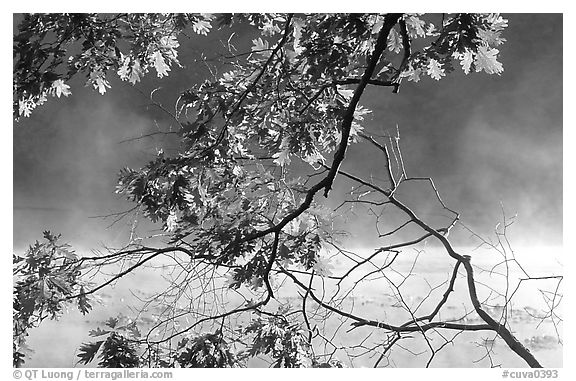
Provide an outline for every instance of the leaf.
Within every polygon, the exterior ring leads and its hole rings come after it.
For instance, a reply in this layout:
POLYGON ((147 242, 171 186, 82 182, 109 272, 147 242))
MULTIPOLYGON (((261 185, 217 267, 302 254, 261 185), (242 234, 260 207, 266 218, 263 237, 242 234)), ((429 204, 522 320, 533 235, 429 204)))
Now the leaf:
POLYGON ((21 311, 23 315, 32 315, 36 308, 36 297, 38 296, 33 294, 26 297, 23 299, 19 298, 19 302, 20 306, 19 311, 21 311))
POLYGON ((167 49, 176 53, 176 50, 180 45, 175 35, 167 35, 169 36, 165 36, 160 39, 160 45, 163 49, 167 49))
POLYGON ((501 63, 497 61, 497 55, 499 52, 499 50, 495 48, 490 49, 489 47, 484 46, 480 46, 477 52, 475 61, 476 71, 479 72, 483 70, 489 74, 499 74, 503 71, 503 67, 501 63))
POLYGON ((467 50, 462 54, 460 56, 460 62, 465 73, 465 74, 469 74, 473 60, 473 52, 469 50, 467 50))
POLYGON ((63 80, 59 79, 52 83, 51 89, 59 99, 61 95, 68 96, 71 94, 70 87, 69 85, 65 84, 63 80))
POLYGON ((392 73, 392 72, 394 68, 393 64, 389 62, 388 62, 384 64, 381 69, 377 72, 376 77, 380 79, 384 79, 388 78, 388 75, 386 74, 392 73))
POLYGON ((141 79, 144 75, 145 74, 141 66, 140 61, 139 59, 135 59, 128 79, 130 83, 135 84, 141 80, 141 79))
POLYGON ((478 31, 478 35, 484 42, 490 46, 498 46, 506 42, 505 38, 500 37, 501 33, 500 31, 488 30, 480 28, 478 31))
POLYGON ((153 64, 157 72, 157 76, 162 79, 164 76, 168 76, 168 71, 172 70, 169 67, 166 63, 163 56, 162 56, 161 52, 157 51, 152 55, 153 63, 153 64))
POLYGON ((280 27, 276 24, 275 24, 273 20, 267 20, 267 22, 263 24, 262 29, 262 31, 263 35, 268 36, 272 36, 282 31, 280 27))
POLYGON ((426 22, 415 16, 409 16, 405 18, 407 29, 411 38, 422 37, 426 37, 426 29, 425 31, 426 22))
POLYGON ((46 276, 47 283, 53 286, 61 292, 65 294, 70 294, 71 290, 70 286, 66 280, 61 277, 57 276, 46 276))
POLYGON ((105 323, 107 326, 114 329, 117 325, 119 321, 117 318, 109 318, 105 323))
POLYGON ((229 288, 233 289, 237 289, 241 286, 242 282, 243 281, 235 279, 236 272, 232 271, 232 272, 227 273, 225 277, 225 285, 229 288))
POLYGON ((387 46, 389 50, 394 52, 395 53, 399 53, 403 47, 402 42, 402 38, 395 28, 394 28, 390 30, 390 31, 387 42, 387 46))
POLYGON ((407 77, 409 81, 418 82, 419 82, 420 78, 422 74, 422 70, 423 69, 419 68, 414 69, 414 68, 410 66, 410 67, 402 72, 401 77, 407 77))
POLYGON ((342 96, 345 100, 349 101, 352 97, 354 93, 354 90, 352 89, 346 88, 342 86, 338 85, 337 88, 338 94, 342 96))
POLYGON ((131 337, 135 339, 137 339, 141 337, 141 333, 136 323, 137 322, 131 322, 126 326, 126 330, 129 332, 131 337))
POLYGON ((434 24, 430 23, 427 26, 426 31, 426 35, 431 36, 438 36, 439 34, 439 33, 434 24))
POLYGON ((47 279, 46 278, 42 278, 37 281, 37 285, 39 292, 39 298, 42 299, 48 299, 52 296, 52 292, 51 292, 47 283, 47 279))
POLYGON ((383 17, 379 15, 374 16, 376 17, 374 24, 372 27, 371 32, 373 34, 377 34, 381 29, 384 23, 384 17, 383 17))
POLYGON ((92 308, 92 305, 89 303, 88 298, 85 293, 84 287, 82 286, 81 285, 80 291, 80 295, 78 299, 78 307, 80 312, 84 315, 88 313, 92 308))
POLYGON ((20 262, 24 261, 24 257, 21 256, 15 253, 13 253, 13 264, 16 264, 20 262))
POLYGON ((92 343, 83 343, 79 350, 80 353, 76 356, 80 358, 79 362, 85 365, 89 364, 93 360, 101 346, 104 341, 99 341, 92 343))
POLYGON ((279 152, 276 153, 272 156, 275 158, 273 162, 281 166, 289 165, 291 161, 290 156, 290 150, 287 148, 279 152))
POLYGON ((306 155, 304 158, 305 161, 315 168, 321 161, 321 163, 325 163, 325 159, 326 160, 322 154, 316 150, 314 150, 314 151, 306 155))
POLYGON ((171 232, 173 232, 178 226, 178 217, 175 211, 171 210, 166 220, 166 231, 171 232))
POLYGON ((431 76, 432 79, 439 80, 445 75, 444 69, 441 66, 441 65, 438 61, 434 59, 430 59, 430 61, 427 67, 427 74, 431 76))
POLYGON ((491 28, 495 30, 500 31, 504 30, 508 25, 508 20, 504 18, 500 15, 500 14, 496 13, 495 14, 491 14, 488 18, 488 20, 491 24, 491 28))
POLYGON ((288 137, 284 137, 280 145, 280 147, 281 151, 273 154, 273 156, 275 159, 273 162, 281 166, 289 165, 291 161, 290 158, 290 140, 288 137))
POLYGON ((295 53, 299 54, 304 50, 300 43, 302 35, 302 31, 305 27, 305 22, 302 18, 294 17, 293 21, 293 34, 294 40, 292 45, 295 53))
POLYGON ((357 120, 364 120, 364 115, 367 115, 372 113, 372 110, 371 110, 360 105, 358 106, 357 106, 354 112, 354 119, 357 120))
POLYGON ((145 74, 141 67, 140 60, 138 59, 131 60, 129 56, 122 59, 122 64, 118 70, 117 73, 120 78, 125 81, 127 80, 133 85, 140 81, 142 76, 145 74), (132 66, 129 65, 132 61, 132 66))
POLYGON ((106 89, 111 87, 107 80, 104 78, 102 73, 96 72, 94 72, 90 74, 90 81, 91 81, 94 88, 98 90, 101 95, 105 94, 107 90, 106 89))
POLYGON ((354 142, 358 141, 357 140, 358 134, 364 130, 364 127, 360 125, 360 124, 356 122, 352 122, 350 130, 350 139, 354 142))
POLYGON ((78 259, 76 254, 75 253, 68 244, 63 244, 58 246, 57 250, 57 254, 60 256, 65 258, 71 262, 73 262, 77 260, 78 259))
POLYGON ((261 288, 264 284, 264 282, 262 278, 258 277, 252 277, 250 280, 249 285, 253 290, 257 290, 261 288))
POLYGON ((297 218, 290 221, 286 226, 285 231, 287 234, 295 236, 296 235, 299 233, 300 229, 301 220, 297 218))
POLYGON ((239 177, 243 175, 244 171, 241 166, 235 165, 232 170, 233 175, 239 177))
POLYGON ((19 116, 30 117, 32 111, 36 106, 36 104, 29 98, 25 99, 19 100, 19 116))
POLYGON ((112 331, 106 330, 102 330, 102 329, 98 327, 94 330, 90 330, 89 332, 89 336, 94 337, 102 336, 107 334, 111 332, 112 331))
POLYGON ((192 27, 195 33, 202 35, 207 35, 207 33, 211 31, 209 30, 213 27, 212 26, 210 22, 205 20, 198 20, 194 22, 193 21, 192 27))
POLYGON ((482 28, 478 28, 478 36, 489 46, 498 46, 506 42, 506 39, 501 37, 501 33, 508 25, 508 20, 504 18, 498 14, 491 14, 485 18, 489 25, 488 29, 482 28))
POLYGON ((262 40, 262 38, 260 38, 252 40, 253 45, 251 49, 253 51, 257 51, 257 52, 270 49, 269 48, 269 44, 268 41, 262 40))

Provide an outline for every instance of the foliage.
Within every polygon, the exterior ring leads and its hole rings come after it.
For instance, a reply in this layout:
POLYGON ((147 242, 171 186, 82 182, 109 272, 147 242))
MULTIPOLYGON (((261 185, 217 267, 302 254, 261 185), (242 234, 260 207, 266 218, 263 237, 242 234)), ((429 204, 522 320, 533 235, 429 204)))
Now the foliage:
POLYGON ((81 263, 68 244, 60 243, 60 235, 53 235, 48 231, 44 231, 44 243, 37 242, 30 246, 23 256, 13 255, 13 274, 14 278, 13 301, 14 365, 18 366, 23 363, 26 349, 25 344, 28 329, 36 326, 47 318, 56 318, 61 315, 67 304, 74 303, 82 314, 86 314, 91 310, 92 306, 84 292, 85 281, 81 280, 81 263))
MULTIPOLYGON (((386 40, 388 52, 378 60, 380 71, 373 80, 380 85, 398 86, 403 77, 416 82, 424 71, 433 77, 452 71, 452 60, 474 59, 466 69, 487 70, 483 52, 503 42, 499 35, 507 23, 498 15, 456 15, 444 21, 441 29, 415 15, 398 16, 382 15, 314 15, 271 17, 266 33, 276 38, 276 43, 258 38, 246 60, 233 62, 233 69, 212 80, 208 80, 181 93, 177 106, 184 120, 180 131, 182 150, 178 156, 168 158, 161 150, 156 159, 140 170, 126 169, 121 173, 117 192, 142 205, 146 215, 153 221, 162 221, 175 243, 185 237, 193 237, 193 250, 200 255, 212 257, 222 264, 232 264, 248 258, 248 263, 234 275, 239 283, 250 282, 254 276, 262 279, 266 268, 266 259, 274 240, 262 239, 259 244, 245 238, 286 223, 285 217, 296 210, 307 198, 302 180, 290 176, 290 163, 295 156, 314 167, 326 162, 326 156, 340 148, 345 119, 353 115, 347 135, 353 140, 361 129, 362 116, 370 111, 360 107, 349 110, 354 91, 346 85, 358 83, 383 28, 390 28, 398 37, 386 40), (397 68, 392 65, 400 50, 394 41, 403 39, 431 39, 429 46, 404 58, 397 68), (269 167, 263 157, 273 158, 275 166, 269 167)), ((291 224, 298 225, 299 231, 292 235, 282 231, 279 240, 281 247, 302 247, 305 252, 289 250, 308 270, 317 258, 322 225, 326 225, 327 215, 321 210, 307 208, 289 220, 291 224)))
POLYGON ((305 330, 297 323, 291 323, 283 316, 277 317, 273 317, 257 319, 245 328, 244 334, 254 334, 253 341, 249 352, 250 356, 255 356, 261 353, 270 355, 274 360, 274 367, 294 368, 305 367, 310 367, 314 363, 313 359, 313 355, 310 344, 307 339, 305 330))
POLYGON ((167 15, 157 14, 120 14, 116 15, 80 14, 25 14, 19 25, 19 32, 14 38, 14 117, 30 116, 32 110, 46 101, 48 96, 71 95, 67 81, 80 72, 87 76, 86 84, 104 94, 110 86, 107 74, 114 71, 121 80, 135 84, 153 68, 159 78, 167 75, 173 65, 179 65, 177 54, 178 42, 177 37, 184 28, 191 25, 196 33, 205 34, 209 31, 211 16, 184 14, 167 15), (69 53, 79 49, 79 53, 73 54, 69 53))
MULTIPOLYGON (((48 96, 71 95, 69 82, 76 74, 83 73, 87 77, 86 84, 104 94, 110 86, 108 75, 113 71, 121 80, 136 84, 153 68, 159 78, 169 75, 172 66, 181 66, 178 59, 179 35, 189 27, 197 34, 205 35, 211 31, 213 22, 222 27, 246 21, 260 29, 265 37, 274 37, 280 33, 287 16, 272 14, 261 15, 157 14, 25 14, 18 26, 20 31, 14 38, 14 117, 29 116, 34 108, 46 101, 48 96), (69 55, 71 51, 80 49, 78 53, 69 55)), ((404 77, 417 82, 423 73, 437 79, 453 70, 452 59, 458 59, 467 74, 471 70, 499 73, 504 69, 497 61, 498 47, 506 40, 501 35, 508 22, 499 15, 459 14, 444 20, 439 27, 417 15, 405 15, 388 37, 387 46, 391 52, 399 53, 407 42, 420 38, 435 38, 434 42, 420 52, 412 54, 398 70, 392 65, 393 57, 383 59, 377 78, 381 80, 404 77)), ((285 50, 285 59, 292 68, 303 65, 301 73, 306 75, 308 80, 335 79, 357 74, 361 66, 374 44, 374 38, 383 26, 385 15, 325 15, 321 14, 294 18, 294 29, 286 42, 293 46, 285 50)), ((225 74, 221 86, 235 86, 241 77, 245 83, 251 79, 250 67, 245 67, 243 76, 236 70, 225 74)), ((270 41, 260 38, 253 41, 254 57, 267 58, 271 55, 270 41)), ((266 77, 273 78, 273 71, 262 78, 266 87, 266 77)), ((184 99, 187 107, 192 99, 184 99)))
POLYGON ((78 356, 80 363, 87 365, 98 355, 100 359, 98 366, 104 368, 117 368, 138 367, 140 359, 137 350, 138 345, 136 343, 140 336, 138 328, 134 322, 125 322, 118 318, 110 318, 105 324, 107 328, 93 330, 89 333, 91 337, 100 337, 101 339, 94 342, 84 344, 80 347, 78 356))
MULTIPOLYGON (((172 156, 159 149, 155 158, 139 169, 122 169, 116 191, 135 204, 135 219, 140 213, 164 229, 162 247, 148 246, 145 238, 137 237, 126 247, 99 258, 84 259, 94 268, 104 267, 110 260, 127 264, 111 281, 119 278, 164 254, 180 269, 169 288, 155 297, 172 313, 168 319, 158 317, 145 340, 133 324, 110 320, 106 329, 90 332, 99 340, 82 346, 79 357, 83 364, 91 363, 98 355, 100 367, 144 366, 146 356, 162 366, 201 367, 240 367, 246 358, 267 355, 277 367, 342 367, 330 354, 315 355, 314 339, 330 343, 308 317, 311 307, 315 318, 325 323, 331 316, 350 321, 354 328, 367 326, 387 333, 380 359, 399 340, 420 332, 435 355, 426 332, 438 329, 494 331, 532 366, 540 365, 507 329, 505 315, 498 322, 483 310, 476 293, 470 257, 456 252, 445 237, 460 217, 444 205, 432 181, 428 179, 443 210, 452 214, 446 227, 434 228, 394 197, 400 183, 424 178, 409 178, 403 165, 396 135, 383 144, 365 133, 364 120, 371 111, 359 104, 367 86, 389 88, 397 94, 403 80, 415 82, 426 76, 439 81, 460 66, 465 73, 501 74, 503 68, 497 59, 507 21, 497 14, 420 15, 420 14, 230 14, 216 15, 174 14, 45 14, 25 15, 14 41, 14 117, 27 116, 50 96, 71 95, 71 78, 84 73, 87 85, 104 94, 109 87, 112 72, 134 85, 153 68, 160 79, 179 65, 180 37, 189 29, 204 36, 213 30, 249 25, 258 35, 245 53, 236 48, 231 34, 218 73, 180 93, 171 117, 178 127, 179 148, 172 156), (337 175, 355 183, 349 202, 379 209, 391 204, 409 218, 409 222, 382 236, 391 236, 411 222, 425 232, 417 239, 375 249, 367 260, 338 248, 338 231, 332 225, 339 212, 328 210, 316 197, 320 191, 328 198, 337 175), (453 280, 432 314, 418 317, 403 300, 398 286, 383 274, 402 249, 430 238, 438 240, 455 263, 453 280), (355 315, 342 305, 351 291, 327 300, 321 294, 326 281, 337 281, 337 293, 343 289, 342 282, 363 265, 370 264, 391 284, 392 291, 413 319, 400 324, 391 324, 355 315), (349 145, 361 141, 382 153, 388 178, 382 186, 346 172, 341 169, 349 145), (473 326, 463 321, 434 321, 451 291, 461 264, 466 271, 472 306, 486 324, 473 326), (301 307, 273 313, 269 310, 280 303, 277 296, 285 281, 291 281, 300 292, 301 307), (352 264, 341 277, 329 275, 326 253, 330 248, 352 264), (233 333, 232 316, 257 314, 233 333), (231 308, 220 296, 241 295, 243 302, 231 308), (153 342, 147 339, 162 328, 171 332, 153 342), (179 338, 175 353, 159 347, 179 338), (230 346, 248 338, 238 356, 230 346), (186 316, 186 328, 179 329, 182 323, 173 316, 186 316), (217 330, 209 324, 222 322, 217 330)), ((28 251, 42 264, 29 265, 28 279, 16 284, 18 320, 29 328, 32 314, 56 316, 79 283, 75 257, 57 267, 51 255, 53 244, 28 251)), ((81 289, 76 299, 82 312, 90 310, 86 297, 89 293, 81 289)))
POLYGON ((214 333, 208 333, 191 338, 183 338, 178 344, 175 359, 175 363, 178 367, 205 368, 224 368, 241 366, 241 364, 229 347, 226 340, 223 338, 221 330, 214 333))
POLYGON ((248 359, 262 354, 269 355, 274 361, 274 367, 294 368, 299 367, 343 367, 343 364, 336 360, 322 362, 315 358, 304 329, 296 322, 290 322, 280 313, 289 311, 283 308, 278 315, 267 318, 258 318, 245 326, 238 328, 244 338, 252 338, 244 351, 234 351, 219 329, 212 333, 206 333, 184 337, 178 341, 175 349, 152 349, 144 350, 145 345, 135 321, 130 320, 123 316, 109 319, 104 330, 99 328, 90 332, 90 336, 100 339, 81 345, 79 352, 79 363, 86 365, 91 364, 96 357, 100 358, 98 366, 104 368, 136 367, 147 362, 149 366, 189 368, 223 368, 244 367, 248 359))

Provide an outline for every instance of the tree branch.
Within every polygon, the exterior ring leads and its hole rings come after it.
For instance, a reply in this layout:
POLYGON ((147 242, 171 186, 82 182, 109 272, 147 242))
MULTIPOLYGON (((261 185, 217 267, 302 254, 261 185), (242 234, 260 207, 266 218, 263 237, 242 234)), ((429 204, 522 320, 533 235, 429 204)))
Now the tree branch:
POLYGON ((396 86, 392 93, 398 93, 401 80, 400 76, 406 65, 411 54, 411 44, 407 29, 406 23, 404 19, 400 19, 399 22, 402 39, 403 49, 404 50, 403 59, 398 70, 396 78, 394 82, 396 86))
MULTIPOLYGON (((387 87, 392 87, 396 88, 400 84, 390 81, 384 81, 376 79, 367 79, 367 84, 376 86, 387 87)), ((349 78, 333 82, 337 85, 359 84, 362 80, 363 79, 349 78)))
POLYGON ((339 169, 340 165, 344 159, 350 135, 350 131, 356 107, 376 67, 378 61, 385 49, 388 35, 390 31, 397 21, 401 16, 401 14, 388 14, 385 18, 384 25, 379 35, 368 66, 365 71, 360 82, 357 87, 343 118, 342 125, 342 134, 340 144, 334 156, 333 162, 329 172, 322 180, 313 186, 307 191, 305 199, 299 207, 287 215, 277 224, 267 229, 255 232, 244 237, 237 241, 231 242, 223 251, 223 256, 234 245, 260 238, 272 233, 281 231, 288 223, 296 218, 309 208, 317 192, 323 189, 326 198, 339 169))
POLYGON ((368 326, 372 326, 395 332, 415 332, 426 331, 431 329, 440 328, 469 331, 490 330, 495 330, 494 327, 488 324, 473 325, 448 322, 433 322, 418 326, 397 326, 373 320, 368 320, 338 309, 326 303, 316 296, 312 290, 304 284, 288 271, 284 269, 282 273, 286 275, 293 280, 294 283, 304 290, 306 290, 308 295, 318 304, 328 310, 355 321, 350 324, 355 327, 368 326))
POLYGON ((391 30, 400 18, 402 14, 386 14, 383 26, 376 41, 375 46, 367 67, 354 93, 347 109, 343 117, 341 138, 340 145, 334 156, 334 159, 331 168, 327 177, 323 180, 324 196, 327 197, 340 166, 345 157, 348 141, 356 107, 359 102, 362 95, 375 70, 380 57, 386 48, 388 36, 391 30))
POLYGON ((542 368, 542 366, 527 348, 519 341, 515 337, 504 325, 494 320, 488 313, 483 310, 478 298, 476 290, 473 269, 471 262, 471 257, 466 255, 467 256, 463 256, 463 264, 466 269, 467 275, 468 286, 470 298, 475 310, 480 317, 491 326, 506 343, 512 351, 513 351, 526 361, 532 368, 542 368))
MULTIPOLYGON (((540 364, 527 348, 522 345, 506 327, 492 318, 488 313, 483 310, 478 298, 476 291, 472 265, 470 264, 470 256, 457 254, 449 241, 443 234, 431 227, 418 217, 417 217, 413 211, 401 202, 396 199, 390 191, 382 189, 375 185, 342 171, 338 171, 343 175, 382 193, 383 195, 387 196, 391 203, 408 215, 415 223, 440 241, 447 252, 451 257, 463 263, 467 272, 468 286, 471 301, 478 315, 505 341, 510 348, 522 358, 532 367, 542 367, 540 364)), ((368 325, 373 325, 377 326, 377 321, 368 325)))
POLYGON ((271 255, 270 256, 269 261, 267 265, 263 279, 268 291, 268 294, 263 304, 266 304, 270 298, 274 298, 273 290, 270 283, 269 276, 271 270, 274 262, 276 258, 279 241, 279 232, 275 232, 271 255))

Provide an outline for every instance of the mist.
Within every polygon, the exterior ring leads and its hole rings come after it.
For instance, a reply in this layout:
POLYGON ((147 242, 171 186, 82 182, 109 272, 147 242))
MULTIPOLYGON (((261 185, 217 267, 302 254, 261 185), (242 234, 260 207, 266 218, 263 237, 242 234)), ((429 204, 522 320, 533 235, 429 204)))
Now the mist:
MULTIPOLYGON (((399 95, 385 89, 367 89, 361 103, 373 111, 366 119, 365 131, 374 134, 395 133, 398 128, 404 161, 409 176, 432 176, 445 204, 461 213, 461 222, 475 232, 489 239, 503 218, 514 221, 508 233, 512 246, 531 262, 526 268, 539 274, 560 274, 561 251, 538 250, 562 245, 563 185, 562 33, 563 21, 561 14, 504 15, 510 23, 499 56, 505 70, 501 76, 473 73, 465 76, 459 68, 439 82, 427 78, 418 83, 403 83, 399 95)), ((13 250, 19 254, 40 237, 45 229, 60 234, 81 255, 92 249, 120 246, 128 242, 132 221, 124 218, 115 224, 115 214, 135 206, 114 193, 118 172, 124 167, 140 168, 153 158, 159 149, 171 152, 165 136, 137 139, 143 135, 170 128, 173 121, 158 107, 151 105, 150 92, 159 87, 153 97, 171 110, 179 93, 211 75, 207 68, 194 59, 202 52, 215 57, 230 31, 181 41, 181 61, 187 67, 173 68, 168 78, 158 80, 153 73, 135 88, 116 79, 111 81, 112 87, 104 96, 83 86, 83 78, 71 82, 73 95, 67 98, 51 99, 13 127, 13 250)), ((59 322, 47 322, 32 332, 30 342, 37 351, 28 367, 74 365, 78 346, 85 339, 89 328, 115 313, 125 312, 132 291, 163 287, 164 274, 155 268, 128 275, 113 291, 114 295, 101 293, 107 304, 96 308, 89 320, 77 313, 68 314, 59 322), (55 352, 49 344, 59 342, 59 350, 55 352)), ((369 253, 368 246, 389 244, 393 238, 378 239, 372 216, 360 208, 355 214, 345 214, 337 226, 351 232, 345 243, 363 256, 369 253)), ((449 214, 441 210, 431 189, 422 182, 402 186, 397 196, 433 227, 445 223, 449 214)), ((364 143, 350 146, 342 169, 367 178, 384 179, 383 157, 364 143)), ((417 264, 418 276, 410 279, 445 281, 451 265, 443 251, 427 247, 426 258, 417 264)), ((372 287, 359 291, 360 301, 369 314, 393 314, 396 310, 389 307, 381 308, 372 302, 383 295, 380 285, 373 283, 372 287)), ((329 200, 317 195, 317 201, 333 209, 340 204, 352 184, 339 175, 329 200)), ((467 229, 456 227, 449 237, 456 248, 475 246, 478 242, 467 229)), ((456 346, 441 366, 452 366, 461 356, 463 362, 476 347, 471 339, 462 347, 456 346)), ((561 365, 561 347, 539 353, 548 364, 561 365)), ((400 213, 391 212, 381 227, 390 230, 406 220, 400 213)), ((474 264, 490 268, 501 260, 497 255, 474 257, 474 264)), ((253 37, 248 30, 238 30, 234 41, 241 51, 253 37)), ((412 266, 420 252, 407 249, 401 265, 412 266)), ((537 303, 533 289, 517 304, 520 308, 537 303)), ((142 233, 162 228, 159 224, 142 223, 142 233)), ((394 239, 414 238, 414 231, 408 228, 394 239)), ((523 329, 521 339, 534 337, 532 327, 523 329)), ((428 289, 415 287, 411 295, 425 295, 428 289)), ((450 301, 459 307, 463 298, 454 298, 450 301)), ((412 356, 401 364, 414 366, 412 356)), ((480 272, 479 279, 493 275, 480 272)))
MULTIPOLYGON (((562 246, 562 157, 562 15, 518 15, 503 15, 509 19, 509 27, 505 35, 507 41, 500 51, 505 70, 501 76, 487 76, 480 73, 465 75, 458 69, 442 81, 424 80, 416 84, 406 83, 398 96, 378 93, 367 94, 365 104, 374 111, 366 129, 375 134, 395 133, 398 126, 405 165, 409 176, 429 176, 433 178, 446 205, 461 213, 463 223, 477 233, 487 237, 493 236, 495 226, 506 218, 515 220, 508 232, 513 244, 520 246, 562 246)), ((375 150, 351 147, 346 168, 369 175, 384 177, 380 161, 374 161, 375 150)), ((434 215, 440 211, 431 193, 420 184, 405 190, 403 199, 426 214, 434 215)), ((358 241, 371 242, 365 232, 374 233, 366 223, 354 233, 358 241)), ((459 245, 474 245, 467 230, 460 235, 450 236, 459 245)))
MULTIPOLYGON (((505 70, 501 77, 475 73, 465 76, 458 67, 456 72, 439 82, 427 78, 416 84, 406 82, 398 95, 370 88, 362 103, 374 111, 365 126, 367 132, 381 133, 399 128, 404 159, 409 175, 433 177, 447 205, 462 213, 462 222, 480 234, 490 234, 496 224, 502 220, 502 209, 509 218, 518 214, 510 233, 514 243, 523 246, 555 246, 562 245, 562 15, 503 15, 510 20, 501 55, 505 70)), ((117 173, 124 166, 140 168, 164 145, 157 139, 127 140, 169 125, 170 121, 160 110, 151 106, 148 95, 152 89, 161 86, 154 97, 167 105, 172 105, 178 93, 209 74, 207 68, 190 60, 200 52, 220 44, 223 33, 182 42, 181 62, 193 62, 184 68, 174 68, 169 79, 160 81, 151 77, 135 87, 115 80, 106 96, 82 87, 80 79, 72 83, 73 96, 65 99, 51 100, 26 119, 14 125, 13 157, 14 221, 13 245, 16 251, 22 250, 48 230, 63 234, 65 240, 78 247, 89 248, 126 242, 130 220, 111 225, 112 218, 91 218, 130 209, 133 205, 114 194, 117 173)), ((382 177, 381 161, 375 160, 374 152, 355 145, 350 148, 344 168, 362 174, 382 177)), ((373 243, 372 219, 357 214, 352 232, 352 245, 373 243)), ((402 196, 425 215, 435 213, 430 199, 417 197, 422 190, 407 188, 402 196)), ((350 184, 338 177, 333 194, 342 197, 350 184)), ((245 30, 236 41, 240 46, 251 38, 245 30)), ((469 234, 454 237, 464 244, 469 234)), ((339 201, 333 200, 328 205, 335 206, 339 201)))
POLYGON ((15 131, 14 158, 14 235, 15 249, 40 237, 43 229, 59 233, 76 244, 85 247, 93 247, 102 242, 121 242, 126 232, 119 224, 107 229, 113 219, 94 218, 128 209, 130 205, 114 194, 117 173, 124 166, 140 166, 153 156, 151 144, 130 145, 121 141, 141 134, 142 129, 151 122, 128 108, 123 108, 108 97, 98 97, 91 93, 86 95, 90 102, 63 102, 61 109, 49 113, 49 122, 18 125, 15 131))

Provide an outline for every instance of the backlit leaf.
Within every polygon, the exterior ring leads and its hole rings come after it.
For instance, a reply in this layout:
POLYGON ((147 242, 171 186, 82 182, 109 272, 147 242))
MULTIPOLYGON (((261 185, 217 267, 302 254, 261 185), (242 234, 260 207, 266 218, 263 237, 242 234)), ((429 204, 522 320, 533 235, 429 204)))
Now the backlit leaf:
POLYGON ((387 46, 389 50, 394 52, 395 53, 399 53, 403 47, 402 42, 402 38, 401 36, 395 28, 392 28, 390 32, 387 42, 387 46))
POLYGON ((411 38, 422 37, 426 37, 426 31, 425 29, 426 25, 425 21, 416 16, 411 15, 405 18, 405 20, 408 32, 411 38))
POLYGON ((71 94, 70 87, 69 85, 65 84, 63 80, 59 79, 52 83, 52 87, 51 89, 59 99, 61 95, 68 96, 71 94))
POLYGON ((499 50, 495 48, 490 49, 489 47, 484 46, 480 46, 476 54, 475 64, 477 72, 484 71, 489 74, 499 74, 503 71, 503 67, 501 63, 497 61, 497 55, 499 52, 499 50))
POLYGON ((436 80, 440 80, 445 74, 444 70, 441 65, 438 61, 434 59, 430 59, 427 69, 427 74, 432 78, 436 80))
POLYGON ((205 20, 198 20, 193 22, 192 27, 194 31, 198 34, 203 35, 207 35, 207 33, 211 31, 209 30, 213 27, 212 26, 210 22, 205 20))
POLYGON ((93 72, 90 76, 90 80, 94 88, 97 89, 100 94, 103 95, 106 93, 107 89, 111 87, 111 86, 108 81, 104 78, 104 74, 100 72, 93 72))
POLYGON ((473 62, 473 52, 467 50, 461 55, 460 56, 460 62, 464 71, 466 75, 470 72, 471 66, 473 62))
POLYGON ((153 64, 157 72, 157 76, 160 78, 165 77, 163 76, 168 76, 168 71, 172 70, 169 67, 166 63, 163 56, 162 56, 161 52, 157 51, 152 55, 152 58, 153 64))
POLYGON ((268 41, 264 40, 260 37, 257 39, 252 40, 253 45, 251 49, 253 51, 259 52, 260 51, 269 49, 269 45, 268 41))

